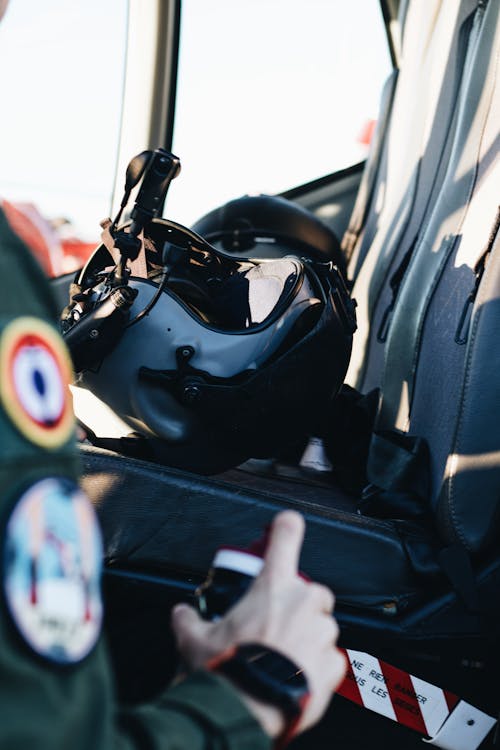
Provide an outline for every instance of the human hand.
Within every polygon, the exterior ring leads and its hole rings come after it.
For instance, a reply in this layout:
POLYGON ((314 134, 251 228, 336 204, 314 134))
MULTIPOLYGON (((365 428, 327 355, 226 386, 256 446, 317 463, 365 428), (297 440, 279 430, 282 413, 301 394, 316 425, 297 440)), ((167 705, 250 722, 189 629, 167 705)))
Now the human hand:
POLYGON ((286 511, 275 516, 263 568, 245 596, 220 620, 212 623, 202 620, 194 609, 186 605, 178 605, 172 612, 172 625, 181 655, 188 666, 194 670, 228 649, 243 643, 256 642, 280 652, 302 668, 309 684, 310 698, 297 730, 302 731, 315 723, 323 714, 335 689, 345 674, 345 659, 336 647, 338 627, 333 617, 334 596, 327 587, 305 581, 297 575, 299 558, 304 532, 304 520, 298 513, 286 511))

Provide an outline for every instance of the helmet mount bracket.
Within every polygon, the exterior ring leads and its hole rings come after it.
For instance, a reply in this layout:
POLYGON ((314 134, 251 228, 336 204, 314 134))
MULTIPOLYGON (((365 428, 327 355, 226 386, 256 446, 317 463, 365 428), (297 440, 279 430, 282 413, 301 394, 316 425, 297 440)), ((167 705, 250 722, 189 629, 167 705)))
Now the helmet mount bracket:
MULTIPOLYGON (((89 298, 85 292, 78 294, 72 298, 72 303, 65 309, 61 318, 61 328, 72 357, 77 372, 98 366, 102 356, 116 345, 129 321, 129 312, 138 292, 129 287, 130 270, 127 263, 136 259, 141 251, 142 243, 140 236, 160 211, 171 182, 180 172, 180 159, 162 148, 146 151, 133 158, 127 167, 124 194, 119 210, 109 229, 114 242, 114 246, 119 252, 119 259, 113 272, 107 275, 105 287, 90 311, 85 311, 89 298), (118 230, 117 226, 129 201, 132 190, 140 185, 130 216, 131 221, 128 227, 118 230)), ((86 275, 84 269, 79 279, 86 275)))
POLYGON ((142 245, 139 236, 149 224, 158 214, 162 207, 171 181, 180 173, 180 161, 177 157, 163 149, 159 148, 152 151, 145 151, 132 159, 127 168, 124 195, 119 211, 110 228, 110 232, 114 239, 115 247, 120 251, 120 259, 115 272, 113 286, 120 286, 127 282, 129 274, 127 270, 127 262, 138 257, 142 245), (138 185, 142 180, 131 215, 131 223, 127 231, 123 230, 117 231, 116 227, 129 200, 132 189, 138 185))

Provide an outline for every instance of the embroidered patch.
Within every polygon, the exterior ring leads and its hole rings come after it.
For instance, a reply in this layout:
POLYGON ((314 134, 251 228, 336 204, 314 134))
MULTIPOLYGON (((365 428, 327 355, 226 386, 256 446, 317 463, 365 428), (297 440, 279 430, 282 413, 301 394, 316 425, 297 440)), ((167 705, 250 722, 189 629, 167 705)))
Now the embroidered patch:
POLYGON ((47 659, 62 664, 77 663, 90 652, 99 637, 102 621, 102 604, 100 586, 102 551, 101 536, 93 509, 86 496, 72 481, 56 478, 48 478, 38 482, 25 491, 15 506, 6 526, 4 554, 4 590, 9 611, 20 633, 32 649, 47 659))
POLYGON ((0 340, 0 396, 4 409, 19 431, 33 443, 48 448, 55 448, 67 441, 74 427, 74 420, 70 393, 68 386, 72 378, 72 369, 69 357, 60 338, 49 324, 32 317, 22 317, 14 320, 5 327, 0 340))

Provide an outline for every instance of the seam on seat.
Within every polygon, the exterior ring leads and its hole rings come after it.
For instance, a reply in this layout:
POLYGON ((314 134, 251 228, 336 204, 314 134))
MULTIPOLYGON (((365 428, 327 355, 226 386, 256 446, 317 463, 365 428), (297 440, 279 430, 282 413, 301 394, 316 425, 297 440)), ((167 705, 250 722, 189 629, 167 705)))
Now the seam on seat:
POLYGON ((470 207, 470 202, 472 198, 478 177, 480 156, 483 140, 493 101, 497 78, 499 54, 497 49, 496 59, 495 74, 492 80, 490 97, 483 121, 476 152, 476 161, 474 171, 471 176, 470 185, 466 202, 456 229, 456 236, 447 249, 447 253, 443 253, 443 258, 440 266, 427 293, 424 308, 425 311, 421 318, 418 328, 417 337, 417 345, 415 346, 411 372, 413 382, 415 377, 420 351, 420 347, 419 343, 421 339, 427 309, 430 301, 438 284, 447 260, 455 245, 470 207))
MULTIPOLYGON (((482 283, 479 288, 475 306, 475 311, 472 323, 464 373, 462 392, 459 405, 457 423, 452 445, 452 454, 460 454, 465 415, 465 407, 470 388, 473 365, 473 360, 478 332, 484 313, 484 303, 488 301, 487 291, 488 285, 495 271, 494 263, 490 262, 486 266, 482 283)), ((449 512, 454 524, 454 530, 463 545, 471 552, 471 546, 467 539, 464 528, 459 519, 455 504, 456 499, 455 484, 457 463, 455 463, 455 471, 451 472, 446 488, 449 512)), ((500 230, 493 243, 492 254, 495 249, 500 253, 500 230)), ((499 58, 497 53, 497 63, 499 58)))
MULTIPOLYGON (((359 377, 359 382, 364 383, 369 373, 370 356, 373 348, 376 344, 375 333, 378 326, 373 324, 391 275, 401 261, 403 249, 409 248, 414 236, 417 242, 411 253, 410 262, 403 277, 402 286, 411 274, 420 245, 424 244, 423 239, 435 215, 435 210, 448 178, 449 166, 445 168, 439 183, 440 170, 444 168, 444 158, 448 147, 450 151, 448 162, 452 161, 455 141, 460 127, 461 110, 467 97, 467 73, 473 74, 477 52, 484 20, 484 13, 482 7, 478 5, 462 22, 458 34, 460 35, 467 27, 464 53, 462 57, 463 63, 460 67, 460 73, 455 83, 455 90, 450 109, 448 121, 445 127, 447 134, 442 142, 433 176, 426 197, 419 199, 424 205, 418 232, 413 231, 410 236, 406 236, 412 223, 412 212, 420 191, 420 168, 424 161, 419 162, 419 172, 416 178, 416 187, 411 210, 397 245, 387 266, 385 275, 378 287, 371 311, 372 324, 367 340, 364 362, 359 377), (477 24, 476 39, 472 38, 475 23, 477 24), (430 202, 434 196, 434 203, 430 202)), ((381 380, 384 376, 388 346, 384 345, 380 378, 381 380)), ((451 253, 454 247, 445 248, 451 253)), ((461 220, 459 226, 463 225, 461 220)))
MULTIPOLYGON (((371 387, 371 383, 366 383, 371 352, 374 342, 373 321, 392 270, 402 256, 402 249, 409 246, 414 239, 408 235, 414 219, 415 206, 420 205, 419 214, 422 213, 421 226, 432 213, 433 207, 430 203, 431 195, 439 189, 438 179, 440 170, 444 170, 442 180, 446 172, 444 157, 454 131, 453 123, 460 102, 466 58, 470 53, 470 35, 474 19, 478 11, 478 6, 473 7, 459 4, 454 20, 455 24, 462 19, 450 38, 450 49, 456 49, 458 68, 457 75, 445 65, 440 86, 441 93, 446 82, 453 74, 454 84, 454 92, 446 112, 447 121, 444 125, 436 122, 441 96, 431 97, 420 121, 419 136, 418 140, 420 157, 416 162, 413 174, 408 177, 407 185, 409 194, 401 198, 398 210, 389 210, 381 214, 382 220, 374 236, 374 240, 379 234, 379 241, 367 254, 367 260, 371 253, 375 253, 367 268, 373 266, 373 273, 368 281, 369 286, 368 291, 369 297, 367 317, 368 325, 361 328, 366 340, 359 344, 364 350, 360 352, 359 366, 354 362, 346 379, 352 383, 355 375, 356 387, 371 387), (430 134, 429 125, 432 117, 434 129, 441 128, 446 134, 438 144, 437 167, 433 170, 426 169, 432 179, 427 191, 422 183, 421 170, 429 147, 436 138, 430 134), (384 237, 393 251, 388 253, 378 246, 384 237), (459 37, 467 29, 463 48, 459 37), (387 222, 390 218, 390 225, 383 229, 387 222)), ((437 16, 442 10, 441 6, 436 11, 437 16)), ((435 47, 433 55, 437 54, 435 47)))
MULTIPOLYGON (((475 150, 474 163, 463 205, 453 229, 442 240, 444 245, 439 254, 435 254, 436 265, 431 278, 427 278, 431 263, 422 264, 421 257, 430 253, 437 236, 430 240, 424 233, 413 254, 401 289, 400 304, 401 310, 401 300, 415 282, 415 275, 420 270, 421 279, 417 287, 425 289, 425 296, 420 304, 419 317, 411 349, 412 353, 411 362, 403 356, 398 346, 394 344, 395 339, 401 339, 401 332, 393 325, 385 348, 381 406, 376 429, 393 428, 408 429, 407 423, 413 403, 414 384, 420 355, 422 335, 428 308, 440 281, 447 262, 456 244, 468 212, 478 177, 480 157, 486 127, 494 98, 498 70, 495 66, 495 75, 491 77, 489 98, 484 113, 475 150), (403 423, 401 420, 400 394, 391 393, 391 382, 395 381, 394 370, 401 370, 396 382, 406 382, 408 387, 408 409, 403 423), (410 366, 404 367, 405 360, 410 366)), ((468 130, 469 120, 460 122, 460 118, 465 117, 466 101, 462 100, 461 111, 454 135, 454 143, 450 157, 450 168, 445 176, 438 199, 431 213, 427 226, 427 232, 432 226, 432 222, 438 217, 447 195, 448 184, 454 181, 454 176, 457 166, 454 162, 457 150, 462 151, 459 147, 463 131, 468 130)), ((472 55, 470 77, 474 72, 475 56, 481 42, 481 35, 479 32, 472 55)), ((470 84, 470 79, 464 82, 467 90, 470 84)), ((498 63, 498 50, 494 60, 498 63)), ((403 343, 408 343, 408 339, 405 335, 403 343)), ((433 258, 431 253, 429 260, 433 258)))

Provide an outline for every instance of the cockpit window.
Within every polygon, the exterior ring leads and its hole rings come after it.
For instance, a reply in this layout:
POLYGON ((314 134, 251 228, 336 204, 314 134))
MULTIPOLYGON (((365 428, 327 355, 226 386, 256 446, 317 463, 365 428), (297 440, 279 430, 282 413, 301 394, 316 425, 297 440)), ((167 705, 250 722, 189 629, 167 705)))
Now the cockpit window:
MULTIPOLYGON (((0 95, 3 113, 0 142, 0 199, 7 201, 19 221, 30 221, 43 233, 49 246, 51 229, 68 244, 73 237, 75 252, 86 242, 95 243, 99 235, 99 220, 109 211, 114 180, 119 135, 126 47, 128 2, 123 0, 45 0, 39 3, 32 0, 17 0, 10 5, 0 31, 0 95)), ((69 270, 54 257, 51 275, 69 270)))
POLYGON ((181 34, 173 151, 181 157, 183 174, 167 198, 167 214, 188 225, 214 207, 240 195, 251 193, 277 193, 359 162, 365 158, 383 83, 391 68, 384 26, 378 3, 371 0, 358 0, 349 3, 326 0, 239 0, 183 0, 181 8, 181 34))

